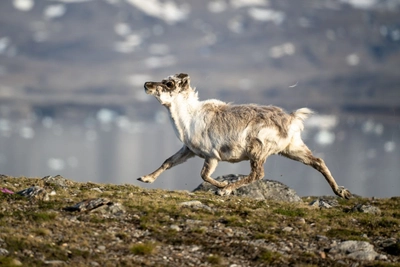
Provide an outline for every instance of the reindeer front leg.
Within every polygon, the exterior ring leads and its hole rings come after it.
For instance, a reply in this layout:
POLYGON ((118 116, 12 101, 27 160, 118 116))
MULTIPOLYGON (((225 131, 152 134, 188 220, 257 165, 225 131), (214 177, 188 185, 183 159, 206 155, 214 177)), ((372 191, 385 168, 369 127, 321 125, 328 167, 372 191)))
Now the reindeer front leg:
POLYGON ((151 173, 147 175, 141 177, 136 180, 138 180, 142 182, 149 183, 153 183, 162 172, 184 162, 188 159, 195 156, 195 154, 188 148, 184 145, 179 151, 164 161, 164 162, 158 169, 151 173))
POLYGON ((204 181, 209 183, 219 188, 223 188, 227 186, 229 182, 225 181, 221 182, 217 181, 211 177, 211 175, 214 171, 216 168, 218 164, 218 160, 214 158, 206 158, 201 172, 201 176, 204 181))

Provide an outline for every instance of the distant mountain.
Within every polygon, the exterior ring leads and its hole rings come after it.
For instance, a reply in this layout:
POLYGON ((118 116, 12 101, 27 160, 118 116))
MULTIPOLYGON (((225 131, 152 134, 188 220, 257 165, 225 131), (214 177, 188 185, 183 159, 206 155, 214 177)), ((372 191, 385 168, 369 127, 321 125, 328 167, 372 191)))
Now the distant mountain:
POLYGON ((0 2, 0 103, 12 106, 16 104, 36 108, 55 108, 67 105, 127 107, 139 108, 143 112, 153 112, 155 105, 143 92, 143 83, 148 80, 158 80, 170 74, 181 72, 189 72, 193 84, 199 89, 201 98, 216 97, 227 101, 267 103, 279 104, 289 108, 306 105, 320 109, 332 110, 385 112, 389 110, 400 110, 400 0, 394 0, 229 0, 196 1, 126 0, 9 0, 0 2))

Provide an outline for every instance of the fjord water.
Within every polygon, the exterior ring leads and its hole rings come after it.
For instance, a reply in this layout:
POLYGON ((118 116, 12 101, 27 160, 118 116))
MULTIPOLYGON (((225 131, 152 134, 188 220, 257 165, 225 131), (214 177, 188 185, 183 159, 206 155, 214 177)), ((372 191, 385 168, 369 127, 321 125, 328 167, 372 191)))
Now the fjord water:
MULTIPOLYGON (((57 119, 50 117, 35 117, 28 120, 18 120, 0 119, 0 173, 15 176, 40 177, 59 174, 74 181, 124 184, 125 183, 151 188, 159 188, 177 190, 193 190, 201 181, 200 172, 204 160, 197 157, 189 160, 185 163, 166 171, 152 184, 144 184, 135 180, 140 176, 150 173, 162 164, 165 159, 177 151, 181 146, 168 120, 161 114, 156 121, 134 121, 125 116, 120 116, 108 110, 101 110, 97 115, 80 120, 57 119)), ((378 118, 349 116, 315 115, 307 121, 303 136, 305 141, 315 155, 323 158, 339 185, 346 187, 356 194, 364 196, 389 197, 399 195, 400 185, 400 126, 397 119, 383 121, 378 118)), ((333 193, 321 174, 310 167, 279 156, 271 156, 265 165, 266 178, 280 181, 291 187, 301 196, 312 195, 329 195, 333 193)), ((250 171, 248 161, 234 164, 220 163, 213 177, 225 174, 246 174, 250 171)))

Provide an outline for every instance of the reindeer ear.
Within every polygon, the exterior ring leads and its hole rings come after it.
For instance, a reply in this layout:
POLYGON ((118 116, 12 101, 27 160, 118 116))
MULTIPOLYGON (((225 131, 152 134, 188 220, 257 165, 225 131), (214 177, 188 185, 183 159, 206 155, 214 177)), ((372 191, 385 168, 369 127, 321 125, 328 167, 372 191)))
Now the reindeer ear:
POLYGON ((184 90, 185 89, 189 88, 190 84, 190 79, 189 75, 184 73, 181 73, 176 76, 180 79, 181 79, 181 86, 184 90))

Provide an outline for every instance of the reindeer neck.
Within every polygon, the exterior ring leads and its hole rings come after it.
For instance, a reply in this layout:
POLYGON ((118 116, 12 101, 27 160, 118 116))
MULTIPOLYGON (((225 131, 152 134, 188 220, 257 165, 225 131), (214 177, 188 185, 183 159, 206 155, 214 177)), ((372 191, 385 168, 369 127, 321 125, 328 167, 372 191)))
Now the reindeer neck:
POLYGON ((170 118, 177 136, 184 143, 189 134, 190 128, 196 112, 201 106, 201 102, 198 100, 197 93, 193 92, 188 95, 178 95, 172 102, 168 108, 167 106, 170 116, 170 118))

